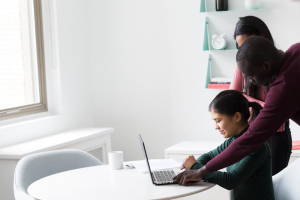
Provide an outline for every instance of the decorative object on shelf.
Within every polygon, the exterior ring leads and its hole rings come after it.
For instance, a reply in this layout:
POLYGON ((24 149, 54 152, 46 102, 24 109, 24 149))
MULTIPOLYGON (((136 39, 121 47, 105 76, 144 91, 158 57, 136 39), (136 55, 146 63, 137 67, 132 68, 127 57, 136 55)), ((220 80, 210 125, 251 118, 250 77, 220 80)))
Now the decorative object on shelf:
POLYGON ((205 88, 212 89, 229 89, 231 80, 231 78, 223 77, 218 77, 212 78, 211 66, 211 62, 212 60, 210 56, 209 56, 207 72, 205 87, 205 88))
POLYGON ((247 9, 253 10, 258 9, 261 5, 261 0, 244 0, 244 4, 247 9))
POLYGON ((229 89, 230 85, 231 84, 210 84, 212 83, 208 84, 208 89, 225 89, 223 90, 229 89))
POLYGON ((226 48, 227 43, 225 33, 220 32, 216 32, 218 33, 212 35, 212 45, 214 49, 218 50, 222 50, 226 48))
POLYGON ((217 11, 228 11, 228 0, 215 0, 216 10, 217 11))
POLYGON ((298 141, 292 141, 292 150, 299 150, 300 148, 300 140, 296 140, 298 141))
POLYGON ((223 77, 214 77, 216 78, 211 78, 210 83, 213 84, 230 84, 231 82, 231 78, 223 77))
POLYGON ((209 85, 208 83, 208 88, 213 89, 229 89, 231 81, 231 78, 223 77, 214 77, 216 78, 211 78, 209 85))

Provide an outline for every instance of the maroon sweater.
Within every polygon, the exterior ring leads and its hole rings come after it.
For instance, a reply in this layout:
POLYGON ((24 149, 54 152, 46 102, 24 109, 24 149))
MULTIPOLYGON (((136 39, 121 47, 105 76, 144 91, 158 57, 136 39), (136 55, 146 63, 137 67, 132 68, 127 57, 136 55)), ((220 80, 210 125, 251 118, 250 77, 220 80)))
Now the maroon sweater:
POLYGON ((247 132, 237 139, 227 148, 220 154, 206 164, 207 171, 213 172, 236 163, 257 149, 274 134, 275 134, 281 125, 289 119, 291 119, 299 125, 300 125, 300 43, 296 43, 287 50, 280 67, 279 75, 271 86, 266 98, 265 105, 258 116, 252 123, 247 132))

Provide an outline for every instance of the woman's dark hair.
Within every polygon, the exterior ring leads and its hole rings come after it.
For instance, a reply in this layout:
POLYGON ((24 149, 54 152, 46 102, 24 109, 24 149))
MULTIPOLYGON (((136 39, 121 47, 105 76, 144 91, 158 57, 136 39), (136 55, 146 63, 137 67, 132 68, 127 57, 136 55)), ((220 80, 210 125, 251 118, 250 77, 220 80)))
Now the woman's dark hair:
POLYGON ((254 102, 250 102, 245 98, 243 94, 238 91, 234 90, 227 90, 220 92, 213 100, 209 106, 209 111, 214 110, 214 112, 230 116, 232 116, 237 112, 241 113, 242 121, 247 122, 250 116, 249 106, 250 107, 252 108, 252 113, 250 121, 250 123, 256 118, 262 108, 258 103, 254 102))
MULTIPOLYGON (((260 19, 254 16, 246 16, 244 17, 240 17, 239 20, 236 25, 234 33, 234 38, 236 41, 236 36, 239 35, 245 34, 246 35, 253 35, 260 36, 262 33, 266 39, 270 40, 273 44, 274 46, 274 41, 269 29, 268 28, 266 24, 260 19)), ((255 85, 250 82, 248 77, 246 76, 245 75, 243 82, 243 86, 244 92, 248 95, 257 99, 262 100, 259 95, 260 93, 260 87, 255 85)), ((265 92, 269 90, 269 87, 265 87, 265 92)), ((238 48, 238 44, 236 43, 237 48, 238 48)))
POLYGON ((263 34, 265 38, 269 40, 274 44, 274 41, 269 29, 268 28, 266 24, 260 19, 254 16, 246 16, 244 17, 240 17, 239 20, 236 25, 234 33, 234 39, 236 39, 236 36, 239 35, 245 34, 246 35, 254 35, 259 36, 262 34, 263 34))

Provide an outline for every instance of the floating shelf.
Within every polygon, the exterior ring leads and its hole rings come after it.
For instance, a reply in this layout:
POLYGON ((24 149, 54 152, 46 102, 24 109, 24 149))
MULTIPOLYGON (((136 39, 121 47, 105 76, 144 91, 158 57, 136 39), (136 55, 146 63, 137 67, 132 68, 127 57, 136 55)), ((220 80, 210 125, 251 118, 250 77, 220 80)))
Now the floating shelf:
POLYGON ((229 89, 230 85, 231 84, 211 84, 211 82, 210 84, 212 75, 211 70, 211 62, 212 60, 210 56, 209 55, 208 63, 207 72, 206 79, 205 88, 210 89, 229 89))
POLYGON ((207 12, 214 13, 228 12, 247 11, 265 11, 270 10, 266 8, 252 9, 245 9, 247 8, 239 9, 230 9, 226 11, 220 11, 212 10, 208 10, 208 6, 207 5, 206 0, 201 0, 200 5, 200 13, 209 13, 207 12))
POLYGON ((235 48, 225 49, 227 48, 220 50, 218 50, 211 48, 210 40, 211 42, 210 37, 211 37, 209 29, 209 22, 207 16, 205 19, 205 23, 204 38, 203 47, 203 51, 237 51, 237 49, 235 48))
MULTIPOLYGON (((213 21, 209 21, 208 17, 205 17, 204 39, 203 42, 203 51, 210 51, 214 54, 218 54, 217 58, 222 55, 232 52, 239 50, 235 46, 235 41, 227 37, 227 48, 221 50, 217 50, 212 47, 211 42, 212 34, 211 36, 210 32, 218 32, 217 28, 221 26, 226 35, 232 32, 228 30, 230 26, 228 24, 224 25, 224 24, 215 23, 216 19, 220 19, 219 13, 234 12, 238 11, 240 15, 242 11, 251 12, 270 10, 270 9, 262 7, 259 9, 253 10, 249 10, 245 9, 244 2, 240 0, 232 0, 228 11, 215 11, 215 0, 200 0, 200 13, 210 13, 208 15, 214 16, 210 19, 213 21), (217 13, 219 14, 212 14, 217 13), (220 53, 225 52, 227 53, 220 53)), ((219 66, 212 66, 212 59, 210 54, 208 60, 207 72, 206 77, 205 88, 212 89, 229 89, 230 84, 211 84, 212 74, 212 67, 221 67, 219 66)), ((213 65, 219 65, 221 61, 213 59, 213 65)), ((234 16, 239 17, 235 15, 227 15, 229 18, 234 16)), ((214 73, 216 73, 216 69, 214 69, 214 73)), ((230 81, 226 81, 223 83, 227 83, 230 81)), ((221 72, 222 76, 225 74, 221 72)), ((216 83, 218 82, 220 81, 216 81, 216 83)))
POLYGON ((204 35, 203 50, 204 51, 209 51, 210 49, 210 45, 209 34, 210 36, 209 31, 209 23, 207 17, 205 17, 205 28, 204 32, 205 30, 204 35))
POLYGON ((206 0, 201 0, 200 7, 200 13, 205 12, 207 12, 206 4, 206 0))
POLYGON ((211 76, 211 58, 209 55, 208 63, 207 72, 206 79, 205 88, 208 88, 209 82, 210 84, 211 76))

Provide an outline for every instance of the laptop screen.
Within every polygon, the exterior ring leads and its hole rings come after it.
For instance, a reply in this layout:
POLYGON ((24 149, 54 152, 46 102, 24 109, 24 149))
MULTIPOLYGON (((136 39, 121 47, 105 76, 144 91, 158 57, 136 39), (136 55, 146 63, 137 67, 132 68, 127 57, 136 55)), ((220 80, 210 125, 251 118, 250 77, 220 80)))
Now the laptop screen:
POLYGON ((139 133, 139 137, 142 149, 143 149, 144 159, 145 157, 146 165, 148 166, 150 177, 151 175, 151 179, 154 185, 154 180, 150 166, 147 155, 145 146, 142 138, 140 134, 139 133))

